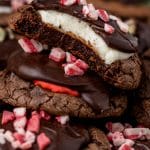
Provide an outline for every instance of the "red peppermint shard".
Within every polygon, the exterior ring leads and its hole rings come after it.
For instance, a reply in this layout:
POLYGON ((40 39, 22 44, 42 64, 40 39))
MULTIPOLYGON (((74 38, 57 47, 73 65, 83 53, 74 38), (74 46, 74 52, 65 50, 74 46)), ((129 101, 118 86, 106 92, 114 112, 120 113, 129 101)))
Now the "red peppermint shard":
POLYGON ((32 115, 28 122, 27 126, 27 130, 28 130, 32 132, 38 133, 40 128, 40 116, 37 114, 33 114, 35 115, 32 115))
POLYGON ((110 25, 106 23, 105 22, 104 27, 105 32, 109 33, 110 34, 114 33, 115 30, 114 27, 113 27, 110 25))
POLYGON ((75 63, 76 66, 85 71, 89 68, 88 64, 83 61, 84 60, 78 59, 75 63))
POLYGON ((126 144, 124 144, 120 147, 119 148, 118 150, 134 150, 132 147, 126 144))
POLYGON ((85 0, 77 0, 77 3, 80 5, 87 5, 87 1, 85 0))
POLYGON ((60 48, 53 48, 50 53, 49 55, 49 59, 50 59, 56 62, 60 62, 64 61, 65 57, 66 57, 66 53, 60 48))
POLYGON ((15 139, 16 140, 17 140, 21 143, 25 142, 24 141, 25 136, 22 134, 16 132, 14 133, 13 134, 13 135, 15 139))
POLYGON ((18 107, 20 108, 14 108, 13 111, 16 118, 18 117, 22 117, 26 115, 26 108, 22 107, 18 107))
POLYGON ((15 116, 13 112, 7 111, 3 111, 2 118, 2 123, 1 121, 2 125, 3 125, 9 122, 9 121, 13 121, 15 118, 15 116))
POLYGON ((72 63, 76 61, 78 59, 70 53, 68 52, 66 52, 66 62, 68 63, 72 63))
POLYGON ((41 110, 40 113, 40 117, 48 121, 49 120, 51 119, 51 116, 43 110, 41 110))
POLYGON ((37 141, 39 148, 39 150, 44 150, 51 142, 51 140, 44 134, 46 133, 41 133, 41 134, 37 136, 37 141))
POLYGON ((98 9, 98 15, 104 22, 108 22, 109 20, 109 16, 107 12, 108 11, 106 11, 102 9, 98 9))
POLYGON ((70 6, 76 3, 76 0, 60 0, 60 4, 64 5, 65 6, 70 6))
POLYGON ((77 66, 73 63, 74 64, 69 64, 65 65, 64 70, 66 75, 71 76, 82 76, 84 73, 84 71, 77 66))
POLYGON ((43 48, 42 44, 37 41, 36 41, 32 39, 31 40, 27 38, 23 38, 19 40, 18 41, 18 42, 22 48, 26 53, 37 53, 42 51, 43 49, 43 48))

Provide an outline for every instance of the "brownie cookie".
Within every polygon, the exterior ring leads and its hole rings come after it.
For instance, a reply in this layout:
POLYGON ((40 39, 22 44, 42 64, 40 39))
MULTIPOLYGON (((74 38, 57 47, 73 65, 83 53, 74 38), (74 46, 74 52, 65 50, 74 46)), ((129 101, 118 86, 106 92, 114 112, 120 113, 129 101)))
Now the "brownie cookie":
POLYGON ((136 100, 133 113, 134 113, 134 115, 139 123, 144 125, 148 127, 150 127, 150 50, 149 50, 144 53, 143 54, 143 67, 145 74, 143 78, 143 80, 141 84, 141 86, 138 92, 138 97, 137 96, 136 100), (138 102, 137 100, 138 99, 138 102))
MULTIPOLYGON (((105 23, 101 19, 95 20, 85 17, 82 13, 82 6, 74 5, 67 7, 59 4, 59 0, 55 1, 45 1, 37 3, 32 2, 32 6, 30 5, 24 7, 11 17, 10 21, 10 25, 13 30, 29 37, 36 39, 41 42, 49 45, 49 48, 58 46, 78 57, 87 62, 91 70, 95 71, 98 74, 107 82, 117 87, 124 89, 133 89, 138 87, 141 77, 141 72, 140 61, 136 53, 137 39, 128 34, 121 31, 115 21, 111 20, 108 22, 113 26, 115 30, 113 34, 109 34, 104 31, 104 27, 105 23), (76 24, 80 20, 78 25, 84 26, 85 25, 89 27, 89 29, 93 34, 93 38, 97 37, 101 42, 100 46, 99 44, 100 42, 94 44, 90 41, 87 43, 86 39, 82 38, 71 31, 66 33, 63 28, 69 25, 64 26, 61 24, 57 27, 46 21, 48 20, 44 20, 45 13, 52 14, 58 16, 61 14, 69 18, 71 17, 74 18, 76 24), (103 52, 94 46, 99 46, 104 50, 103 52), (108 56, 110 52, 112 56, 108 56), (50 11, 52 13, 47 13, 50 11)), ((72 26, 71 30, 74 28, 72 26)))
POLYGON ((19 78, 19 77, 12 73, 6 73, 6 71, 1 71, 0 78, 0 86, 1 84, 0 93, 0 99, 7 103, 8 103, 14 106, 23 106, 29 108, 35 109, 40 108, 50 113, 50 114, 61 115, 65 115, 88 118, 100 118, 114 116, 119 116, 123 113, 127 106, 127 98, 126 96, 118 95, 110 97, 109 102, 109 107, 105 110, 104 111, 92 109, 94 108, 86 102, 81 98, 80 97, 76 97, 65 94, 54 93, 43 89, 37 86, 34 86, 32 82, 25 81, 19 78))

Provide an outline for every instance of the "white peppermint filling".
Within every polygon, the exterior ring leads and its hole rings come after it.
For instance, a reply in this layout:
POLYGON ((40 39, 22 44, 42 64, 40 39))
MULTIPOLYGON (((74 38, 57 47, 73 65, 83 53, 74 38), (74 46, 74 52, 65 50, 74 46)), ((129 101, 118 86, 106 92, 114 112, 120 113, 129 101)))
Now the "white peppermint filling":
POLYGON ((0 6, 0 13, 4 13, 8 14, 12 12, 12 8, 8 6, 0 6))
POLYGON ((64 33, 71 33, 75 36, 86 42, 86 43, 88 46, 90 42, 90 44, 94 50, 102 60, 104 60, 106 64, 110 64, 118 60, 128 59, 129 57, 133 55, 133 53, 125 53, 118 50, 112 48, 108 46, 101 36, 95 33, 91 27, 90 28, 89 24, 75 17, 65 13, 59 12, 52 10, 40 10, 38 11, 41 16, 43 22, 49 24, 57 29, 61 26, 61 31, 64 33))

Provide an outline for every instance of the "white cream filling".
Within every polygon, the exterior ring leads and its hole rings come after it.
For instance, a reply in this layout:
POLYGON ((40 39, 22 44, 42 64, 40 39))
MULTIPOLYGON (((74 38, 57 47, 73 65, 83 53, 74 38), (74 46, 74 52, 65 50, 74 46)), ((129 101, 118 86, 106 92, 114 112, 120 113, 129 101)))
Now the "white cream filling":
POLYGON ((8 14, 12 12, 12 8, 8 6, 0 6, 0 13, 4 13, 8 14))
POLYGON ((108 47, 105 41, 99 35, 95 33, 91 27, 90 28, 89 24, 73 16, 69 15, 65 13, 59 12, 52 10, 40 10, 38 11, 41 16, 43 22, 51 25, 59 29, 60 25, 61 26, 61 30, 65 33, 71 32, 72 33, 76 36, 85 41, 88 45, 89 42, 90 44, 94 49, 101 59, 105 61, 106 64, 110 64, 117 60, 128 59, 131 55, 132 57, 133 53, 127 53, 121 52, 115 49, 108 47))

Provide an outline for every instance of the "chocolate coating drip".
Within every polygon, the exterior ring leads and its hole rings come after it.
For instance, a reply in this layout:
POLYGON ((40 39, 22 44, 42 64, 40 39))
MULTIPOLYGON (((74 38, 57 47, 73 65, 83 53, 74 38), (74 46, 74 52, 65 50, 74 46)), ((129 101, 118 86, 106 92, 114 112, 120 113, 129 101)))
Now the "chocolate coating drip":
POLYGON ((8 61, 8 70, 9 70, 15 73, 20 77, 26 80, 31 80, 29 81, 37 80, 41 80, 55 83, 57 84, 66 86, 76 90, 80 92, 83 99, 90 104, 93 108, 94 109, 98 111, 108 109, 109 105, 109 96, 110 98, 109 90, 106 85, 103 81, 101 81, 99 77, 92 73, 89 73, 84 76, 74 77, 69 77, 64 75, 64 71, 61 65, 54 62, 50 60, 46 54, 29 54, 22 52, 24 51, 20 51, 12 54, 8 61))
POLYGON ((16 51, 19 51, 20 49, 20 47, 18 43, 17 44, 17 40, 7 40, 1 43, 0 41, 0 70, 5 68, 7 64, 7 61, 10 55, 16 51))

